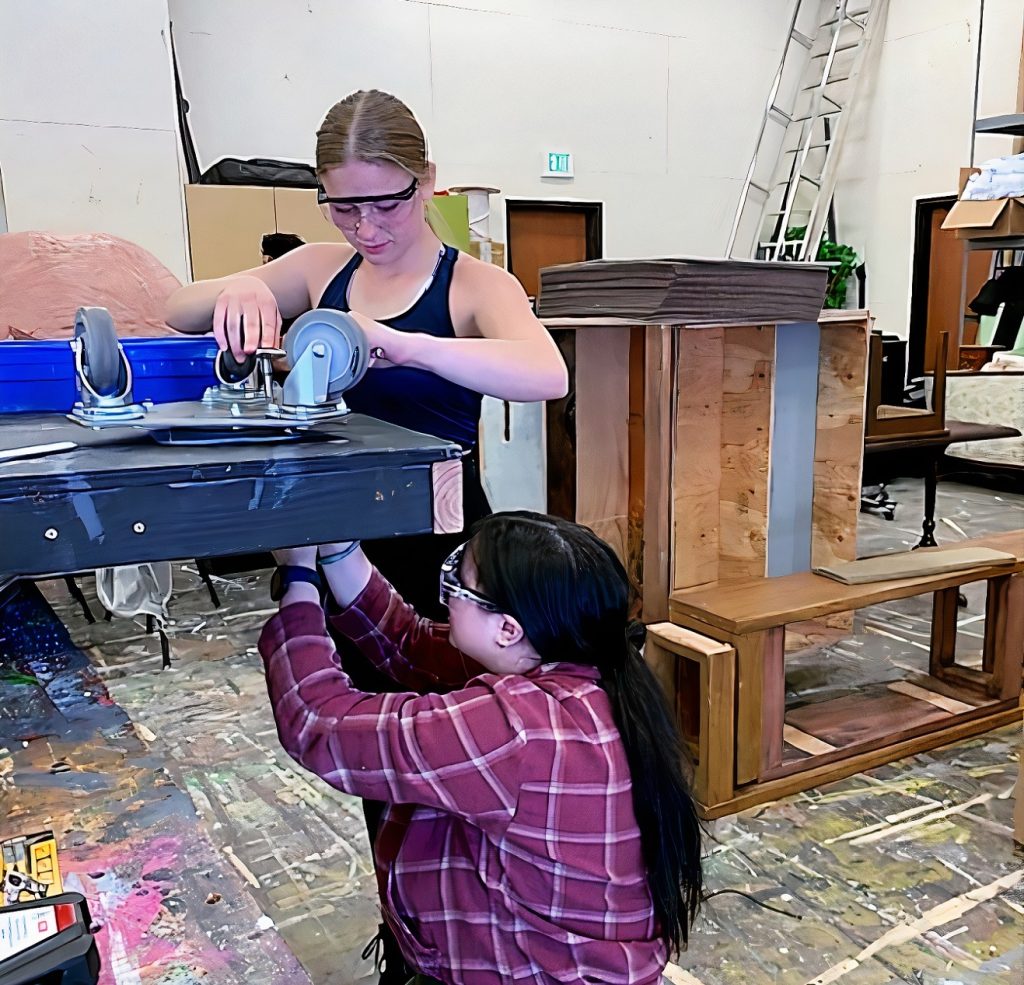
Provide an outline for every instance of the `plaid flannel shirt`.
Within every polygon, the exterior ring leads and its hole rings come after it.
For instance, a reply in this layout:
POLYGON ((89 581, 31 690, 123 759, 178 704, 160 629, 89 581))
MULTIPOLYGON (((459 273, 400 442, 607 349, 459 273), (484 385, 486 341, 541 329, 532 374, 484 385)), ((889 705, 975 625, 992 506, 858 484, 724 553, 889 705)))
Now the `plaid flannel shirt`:
POLYGON ((608 700, 593 667, 549 662, 522 676, 487 673, 448 642, 448 626, 420 618, 377 571, 352 605, 330 619, 335 630, 354 641, 377 666, 410 690, 405 693, 368 694, 355 690, 341 667, 320 606, 306 602, 289 604, 268 621, 259 641, 281 744, 302 765, 342 791, 389 803, 374 849, 383 913, 412 967, 447 983, 477 984, 597 982, 616 985, 656 983, 667 959, 656 926, 632 802, 629 768, 608 700))

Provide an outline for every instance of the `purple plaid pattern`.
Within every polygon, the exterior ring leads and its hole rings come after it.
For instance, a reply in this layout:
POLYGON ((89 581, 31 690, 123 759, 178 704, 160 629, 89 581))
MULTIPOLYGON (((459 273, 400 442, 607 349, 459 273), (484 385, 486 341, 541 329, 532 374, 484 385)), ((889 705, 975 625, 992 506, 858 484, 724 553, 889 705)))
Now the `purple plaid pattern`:
POLYGON ((523 676, 489 674, 450 645, 447 626, 420 619, 376 571, 358 600, 330 621, 379 667, 411 690, 403 694, 368 694, 355 690, 341 668, 320 607, 310 602, 288 605, 268 622, 259 640, 281 743, 298 762, 340 790, 390 803, 374 849, 384 913, 412 966, 447 983, 478 985, 598 982, 610 985, 656 983, 667 958, 656 927, 632 803, 629 769, 608 699, 592 667, 550 662, 523 676))

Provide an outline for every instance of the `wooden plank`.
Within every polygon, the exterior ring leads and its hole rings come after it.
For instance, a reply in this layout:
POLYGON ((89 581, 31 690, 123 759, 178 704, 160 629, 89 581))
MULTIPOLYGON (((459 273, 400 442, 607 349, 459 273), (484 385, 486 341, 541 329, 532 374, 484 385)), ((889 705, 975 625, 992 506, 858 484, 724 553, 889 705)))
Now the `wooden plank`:
POLYGON ((699 751, 697 778, 697 791, 700 801, 708 806, 729 800, 734 793, 735 704, 735 654, 730 647, 729 652, 701 659, 701 667, 699 751))
POLYGON ((683 676, 679 672, 680 664, 685 661, 698 664, 700 668, 698 746, 698 756, 694 792, 701 804, 709 805, 727 800, 733 795, 735 692, 735 652, 732 647, 671 623, 658 623, 649 627, 645 658, 672 698, 677 710, 687 696, 673 693, 683 676))
POLYGON ((766 572, 771 405, 774 364, 775 326, 729 328, 724 334, 722 398, 719 561, 719 580, 727 580, 763 576, 766 572))
POLYGON ((612 546, 623 563, 627 563, 627 522, 629 507, 628 431, 629 427, 629 360, 630 332, 618 328, 592 328, 576 336, 576 450, 577 456, 576 521, 589 527, 612 546))
POLYGON ((811 553, 812 567, 856 559, 856 533, 860 496, 868 335, 871 318, 865 311, 843 320, 825 319, 820 320, 819 376, 816 417, 811 553))
POLYGON ((674 623, 666 622, 648 626, 648 633, 657 635, 662 646, 681 655, 698 659, 725 653, 732 649, 730 645, 674 623))
MULTIPOLYGON (((985 547, 1009 553, 1017 558, 1016 563, 1005 567, 991 567, 906 579, 898 579, 847 586, 833 580, 807 572, 768 579, 751 579, 739 582, 714 584, 672 593, 670 604, 671 620, 687 626, 694 621, 737 635, 787 623, 812 619, 835 612, 843 612, 894 599, 913 596, 999 576, 1024 571, 1024 537, 1020 530, 958 542, 955 547, 985 547)), ((944 548, 929 548, 925 551, 940 551, 944 548)))
POLYGON ((674 396, 673 341, 675 330, 669 326, 648 326, 645 331, 644 364, 644 467, 643 560, 642 569, 643 603, 641 618, 646 623, 666 621, 668 617, 668 599, 671 583, 671 494, 674 396))
POLYGON ((675 451, 672 472, 672 585, 673 591, 718 581, 721 462, 721 430, 724 333, 721 328, 698 332, 680 329, 677 339, 678 346, 675 429, 675 451))
POLYGON ((939 721, 948 717, 949 712, 939 709, 935 705, 887 688, 883 685, 875 688, 864 688, 856 693, 790 710, 787 715, 788 723, 821 739, 838 749, 889 737, 898 729, 912 729, 919 725, 939 721))
MULTIPOLYGON (((957 725, 990 719, 1001 712, 1018 710, 1015 701, 989 702, 956 714, 937 711, 937 717, 930 718, 926 715, 917 716, 914 724, 907 724, 911 720, 906 717, 903 704, 893 700, 884 711, 885 721, 872 727, 870 736, 866 732, 854 741, 837 747, 835 752, 820 754, 812 765, 804 759, 789 759, 773 770, 762 775, 761 781, 775 780, 805 771, 810 767, 836 764, 875 750, 889 748, 902 742, 935 734, 957 725)), ((852 719, 850 708, 842 713, 852 719)), ((866 714, 871 714, 869 704, 865 702, 866 714)), ((930 707, 926 702, 919 702, 922 708, 930 707)), ((897 695, 889 695, 890 700, 897 695)), ((916 700, 906 697, 906 701, 916 700)))
POLYGON ((940 668, 949 667, 955 663, 955 655, 959 593, 957 588, 947 588, 934 593, 931 632, 929 667, 931 673, 937 677, 940 668))
POLYGON ((784 717, 784 627, 732 638, 737 654, 736 677, 737 710, 736 725, 736 785, 755 781, 766 770, 773 768, 782 762, 784 717))
POLYGON ((987 716, 955 725, 846 758, 835 763, 824 764, 779 778, 752 784, 729 801, 701 810, 701 815, 707 819, 715 819, 886 764, 896 760, 1021 721, 1021 708, 995 710, 987 716))
POLYGON ((988 695, 980 694, 973 689, 968 690, 930 675, 924 674, 910 674, 905 682, 914 685, 932 694, 953 699, 956 703, 963 703, 972 708, 991 705, 992 701, 988 695))
POLYGON ((463 507, 463 477, 461 460, 455 460, 433 463, 431 472, 433 492, 433 524, 434 532, 439 534, 461 532, 464 526, 463 507))
POLYGON ((953 714, 972 712, 976 706, 947 696, 914 684, 908 681, 894 681, 886 686, 891 690, 931 704, 938 708, 953 714))
POLYGON ((1010 575, 989 580, 986 609, 986 623, 983 652, 983 669, 992 674, 989 692, 993 697, 1005 699, 1021 694, 1022 674, 1024 659, 1024 574, 1010 575))
POLYGON ((784 727, 783 736, 785 743, 810 755, 819 755, 835 751, 836 747, 787 723, 784 727))

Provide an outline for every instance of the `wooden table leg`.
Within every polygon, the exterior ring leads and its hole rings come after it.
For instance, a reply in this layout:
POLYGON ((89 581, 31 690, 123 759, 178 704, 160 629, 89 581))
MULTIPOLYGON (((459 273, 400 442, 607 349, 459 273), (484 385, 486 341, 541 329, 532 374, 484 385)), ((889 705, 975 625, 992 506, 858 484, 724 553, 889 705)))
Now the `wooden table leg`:
POLYGON ((955 587, 936 591, 933 596, 933 613, 931 631, 931 641, 929 657, 929 672, 931 676, 941 677, 943 669, 951 667, 955 662, 955 655, 959 588, 955 587))
POLYGON ((733 642, 737 653, 737 684, 736 785, 756 781, 762 773, 781 764, 782 759, 785 704, 785 680, 784 657, 785 627, 777 627, 735 638, 733 642))
POLYGON ((994 698, 1006 700, 1016 697, 1021 691, 1022 669, 1024 662, 1024 573, 997 577, 989 580, 986 607, 986 623, 983 650, 983 670, 992 676, 987 690, 994 698))
POLYGON ((914 548, 938 546, 934 536, 935 524, 935 511, 938 465, 938 456, 945 449, 943 448, 937 451, 925 468, 924 483, 924 516, 922 526, 922 537, 914 548))

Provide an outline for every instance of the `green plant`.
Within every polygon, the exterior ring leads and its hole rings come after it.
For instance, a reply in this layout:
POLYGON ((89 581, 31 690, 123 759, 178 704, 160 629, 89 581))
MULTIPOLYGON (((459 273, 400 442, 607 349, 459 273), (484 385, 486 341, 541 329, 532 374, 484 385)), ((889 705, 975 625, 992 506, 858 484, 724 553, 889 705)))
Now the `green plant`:
MULTIPOLYGON (((842 308, 845 302, 848 278, 854 273, 859 262, 859 258, 855 250, 850 246, 833 241, 823 236, 818 249, 816 260, 831 264, 824 306, 826 308, 842 308)), ((803 239, 806 230, 805 226, 787 228, 786 241, 803 239)))

